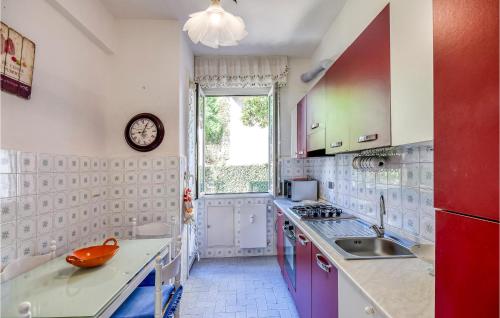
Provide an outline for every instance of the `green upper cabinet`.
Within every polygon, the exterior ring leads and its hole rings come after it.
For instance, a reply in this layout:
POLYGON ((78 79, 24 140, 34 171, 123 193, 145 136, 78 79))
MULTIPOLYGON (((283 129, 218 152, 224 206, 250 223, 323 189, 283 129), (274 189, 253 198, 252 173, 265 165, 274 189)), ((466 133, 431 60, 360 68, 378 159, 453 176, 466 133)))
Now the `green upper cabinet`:
POLYGON ((326 102, 325 85, 326 81, 325 78, 321 78, 319 82, 315 85, 307 95, 307 117, 306 122, 307 140, 307 152, 325 149, 325 132, 327 108, 326 102))
POLYGON ((325 154, 332 154, 349 151, 350 147, 349 143, 350 141, 350 93, 349 86, 347 82, 348 78, 348 71, 342 63, 335 63, 325 75, 326 83, 326 98, 328 110, 326 117, 326 145, 325 154))

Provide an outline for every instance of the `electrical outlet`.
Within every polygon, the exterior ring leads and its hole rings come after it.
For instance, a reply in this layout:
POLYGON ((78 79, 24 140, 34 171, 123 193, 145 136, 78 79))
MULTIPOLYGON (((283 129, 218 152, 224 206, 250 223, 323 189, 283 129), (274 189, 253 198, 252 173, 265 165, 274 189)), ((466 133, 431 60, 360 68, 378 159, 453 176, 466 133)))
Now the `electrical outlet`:
POLYGON ((334 182, 330 181, 328 183, 328 188, 330 189, 334 189, 334 182))

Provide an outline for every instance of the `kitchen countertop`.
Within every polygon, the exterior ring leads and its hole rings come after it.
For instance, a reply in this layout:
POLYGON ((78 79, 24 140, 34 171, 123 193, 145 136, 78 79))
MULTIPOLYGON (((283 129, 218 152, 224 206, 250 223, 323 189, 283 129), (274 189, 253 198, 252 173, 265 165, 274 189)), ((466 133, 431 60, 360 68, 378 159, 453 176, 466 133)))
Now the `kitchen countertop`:
POLYGON ((435 292, 434 277, 428 274, 428 264, 417 258, 358 260, 346 260, 318 233, 288 209, 297 203, 284 199, 276 199, 274 203, 314 244, 333 264, 338 270, 343 272, 374 304, 387 318, 434 318, 434 296, 435 292))

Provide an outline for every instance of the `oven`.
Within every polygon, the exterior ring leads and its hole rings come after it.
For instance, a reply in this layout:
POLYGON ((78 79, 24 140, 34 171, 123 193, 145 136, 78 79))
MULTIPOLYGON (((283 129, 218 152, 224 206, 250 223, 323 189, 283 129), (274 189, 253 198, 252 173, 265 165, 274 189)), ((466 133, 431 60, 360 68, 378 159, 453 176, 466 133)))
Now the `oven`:
POLYGON ((296 255, 295 244, 296 240, 294 227, 292 223, 285 217, 283 228, 284 236, 284 266, 288 277, 294 289, 296 284, 296 255))

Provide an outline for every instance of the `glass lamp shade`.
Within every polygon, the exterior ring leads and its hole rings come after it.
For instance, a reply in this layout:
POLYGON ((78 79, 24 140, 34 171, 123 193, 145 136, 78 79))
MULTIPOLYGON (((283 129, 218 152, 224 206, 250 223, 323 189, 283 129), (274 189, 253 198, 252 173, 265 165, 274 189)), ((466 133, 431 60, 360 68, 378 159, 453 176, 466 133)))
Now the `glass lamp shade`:
POLYGON ((220 46, 234 46, 248 34, 245 29, 245 24, 242 18, 231 14, 225 11, 220 5, 218 0, 213 0, 211 5, 204 11, 193 13, 183 27, 183 31, 187 31, 190 38, 194 43, 200 43, 213 48, 217 48, 220 46))

